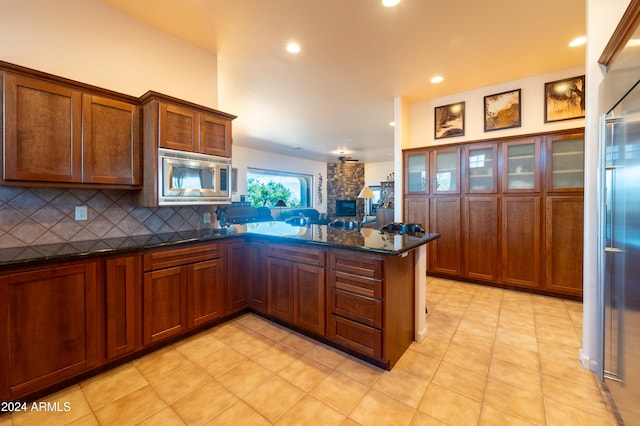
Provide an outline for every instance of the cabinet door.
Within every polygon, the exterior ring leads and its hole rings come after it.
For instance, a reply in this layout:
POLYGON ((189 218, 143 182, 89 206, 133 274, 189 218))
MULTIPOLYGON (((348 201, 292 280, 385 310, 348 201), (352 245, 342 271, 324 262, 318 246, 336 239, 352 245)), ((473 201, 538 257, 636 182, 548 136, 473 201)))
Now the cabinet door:
POLYGON ((466 190, 467 193, 497 193, 497 148, 496 144, 473 144, 465 147, 465 167, 464 171, 466 190))
POLYGON ((250 281, 251 307, 259 311, 263 312, 267 312, 267 294, 268 286, 264 271, 268 270, 267 263, 267 248, 265 243, 257 242, 251 242, 246 245, 249 261, 248 265, 249 271, 250 281))
POLYGON ((429 156, 428 151, 423 151, 421 152, 405 152, 404 155, 405 184, 405 193, 408 194, 412 193, 419 194, 424 194, 428 193, 429 186, 428 177, 428 162, 429 156))
POLYGON ((431 167, 432 173, 431 181, 433 194, 452 194, 460 192, 460 148, 443 148, 431 151, 432 163, 431 167))
POLYGON ((502 272, 501 281, 505 283, 528 287, 540 287, 540 242, 541 238, 540 225, 540 197, 502 197, 502 232, 501 236, 502 246, 502 272))
POLYGON ((276 317, 293 324, 294 320, 294 263, 289 261, 275 258, 268 258, 268 313, 276 317))
POLYGON ((502 143, 502 158, 503 164, 502 179, 502 192, 507 193, 530 192, 539 192, 540 188, 539 182, 540 168, 540 151, 538 138, 529 139, 502 143))
POLYGON ((139 343, 139 312, 140 306, 138 269, 136 256, 129 256, 125 257, 106 259, 106 279, 105 283, 106 305, 106 351, 108 359, 112 359, 136 350, 139 343))
MULTIPOLYGON (((226 260, 227 264, 227 284, 226 309, 227 313, 235 312, 247 308, 251 298, 251 279, 253 275, 252 266, 250 263, 251 251, 246 242, 242 241, 227 242, 226 260)), ((261 273, 264 273, 265 268, 261 273)))
POLYGON ((582 196, 562 197, 550 197, 546 198, 545 222, 545 246, 546 276, 545 285, 548 290, 577 295, 582 295, 583 274, 583 247, 584 201, 582 196))
POLYGON ((99 348, 97 323, 98 311, 96 273, 96 264, 92 262, 63 266, 57 265, 4 276, 0 278, 0 309, 1 317, 0 338, 3 343, 0 348, 0 364, 2 368, 0 375, 0 394, 10 393, 10 397, 3 400, 11 400, 74 376, 98 364, 99 348))
POLYGON ((224 267, 222 259, 216 259, 208 261, 201 262, 188 266, 189 273, 187 278, 188 304, 188 326, 196 326, 221 317, 224 315, 224 276, 223 269, 224 267))
POLYGON ((4 168, 6 180, 77 183, 82 181, 82 152, 81 93, 63 86, 25 77, 6 74, 5 79, 4 120, 5 129, 4 140, 4 168))
POLYGON ((320 335, 325 335, 325 273, 324 268, 296 263, 294 273, 295 273, 294 282, 295 283, 294 324, 300 327, 320 335))
POLYGON ((199 151, 202 153, 227 157, 231 157, 232 151, 232 125, 230 120, 225 119, 211 115, 204 114, 200 114, 200 138, 199 151))
POLYGON ((494 281, 498 280, 499 266, 498 237, 499 233, 498 222, 498 197, 469 197, 463 199, 463 222, 464 270, 466 276, 475 279, 494 281))
POLYGON ((547 141, 547 171, 546 175, 547 179, 546 186, 547 192, 582 192, 584 187, 584 136, 581 132, 580 134, 560 135, 549 137, 547 141))
POLYGON ((143 292, 143 343, 147 345, 179 333, 187 329, 186 272, 185 267, 174 267, 165 269, 144 273, 143 292))
POLYGON ((460 228, 461 219, 460 214, 460 198, 456 197, 437 198, 435 197, 430 200, 430 231, 439 233, 442 236, 430 243, 429 250, 429 268, 432 272, 436 272, 454 275, 461 275, 461 253, 460 241, 461 237, 460 228))
POLYGON ((141 152, 139 122, 140 118, 138 107, 135 105, 97 96, 83 95, 83 169, 84 175, 83 182, 90 183, 133 185, 141 185, 140 168, 140 156, 141 152))
POLYGON ((194 152, 198 152, 198 116, 195 111, 169 104, 159 103, 159 147, 194 152))
POLYGON ((429 226, 428 214, 429 210, 429 199, 425 196, 406 196, 404 199, 405 208, 404 209, 404 223, 413 223, 422 225, 427 230, 429 226))

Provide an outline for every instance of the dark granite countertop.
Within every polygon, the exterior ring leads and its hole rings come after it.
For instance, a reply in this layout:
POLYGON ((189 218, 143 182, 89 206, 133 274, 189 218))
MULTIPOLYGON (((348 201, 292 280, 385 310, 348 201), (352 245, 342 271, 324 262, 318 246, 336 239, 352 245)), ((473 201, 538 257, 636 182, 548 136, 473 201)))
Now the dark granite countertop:
POLYGON ((314 225, 299 227, 276 221, 235 225, 224 230, 199 230, 85 241, 0 249, 0 268, 33 264, 52 261, 68 260, 97 255, 116 254, 201 241, 209 241, 248 236, 267 239, 274 242, 295 242, 391 255, 400 255, 438 238, 440 234, 426 233, 412 235, 408 234, 404 235, 385 233, 376 229, 366 228, 355 230, 342 229, 323 225, 314 225))

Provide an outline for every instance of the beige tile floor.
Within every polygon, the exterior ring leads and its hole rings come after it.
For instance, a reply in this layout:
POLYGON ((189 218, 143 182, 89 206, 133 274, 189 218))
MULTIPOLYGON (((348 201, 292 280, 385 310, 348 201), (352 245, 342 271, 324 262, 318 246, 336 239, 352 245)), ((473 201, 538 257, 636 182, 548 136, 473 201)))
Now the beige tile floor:
POLYGON ((51 413, 33 412, 0 416, 0 426, 19 425, 183 425, 455 425, 616 425, 604 403, 594 374, 583 369, 578 362, 578 351, 581 345, 582 311, 581 303, 429 277, 427 302, 429 310, 427 317, 428 337, 421 343, 413 343, 391 372, 384 371, 252 314, 245 315, 50 396, 46 401, 68 402, 71 408, 69 412, 51 413))

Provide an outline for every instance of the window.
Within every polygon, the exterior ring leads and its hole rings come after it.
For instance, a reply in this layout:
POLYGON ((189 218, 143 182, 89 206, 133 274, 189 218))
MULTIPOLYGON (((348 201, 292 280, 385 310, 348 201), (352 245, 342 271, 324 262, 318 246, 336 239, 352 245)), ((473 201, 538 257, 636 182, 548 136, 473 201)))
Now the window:
POLYGON ((249 168, 247 172, 247 197, 249 202, 255 207, 264 206, 271 207, 275 206, 278 200, 283 200, 287 207, 312 207, 312 201, 311 190, 313 187, 313 176, 301 174, 249 168))

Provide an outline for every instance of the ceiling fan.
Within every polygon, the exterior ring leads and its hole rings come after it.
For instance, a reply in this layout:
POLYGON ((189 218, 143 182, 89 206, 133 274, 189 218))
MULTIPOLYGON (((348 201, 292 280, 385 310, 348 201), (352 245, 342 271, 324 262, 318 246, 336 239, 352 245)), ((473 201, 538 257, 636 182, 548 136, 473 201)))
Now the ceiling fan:
POLYGON ((351 158, 353 157, 347 156, 341 156, 337 159, 342 163, 353 162, 357 162, 360 160, 356 159, 351 158))

